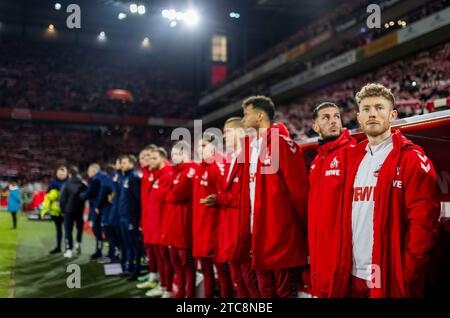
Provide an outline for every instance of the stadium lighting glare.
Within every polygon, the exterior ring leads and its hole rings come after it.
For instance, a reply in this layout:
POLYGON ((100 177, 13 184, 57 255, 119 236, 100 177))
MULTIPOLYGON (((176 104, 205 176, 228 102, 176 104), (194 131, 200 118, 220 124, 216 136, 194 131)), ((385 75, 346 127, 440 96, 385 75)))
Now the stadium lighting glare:
POLYGON ((56 34, 56 28, 53 24, 49 24, 46 29, 45 32, 47 36, 55 36, 56 34))
POLYGON ((97 40, 100 42, 105 42, 106 40, 106 35, 104 31, 101 31, 97 37, 97 40))
POLYGON ((171 20, 171 21, 176 19, 177 13, 175 10, 171 9, 172 10, 168 10, 166 16, 167 19, 171 20))
POLYGON ((412 86, 416 86, 417 84, 417 82, 416 81, 412 81, 412 86))
POLYGON ((60 3, 55 3, 54 7, 56 11, 57 10, 60 10, 62 6, 61 5, 60 3))
POLYGON ((127 16, 125 13, 121 12, 118 14, 118 19, 121 20, 122 20, 128 17, 127 16))
POLYGON ((171 22, 169 26, 174 27, 178 24, 172 22, 176 22, 181 21, 183 22, 188 26, 192 27, 198 24, 200 20, 200 15, 194 9, 190 9, 186 11, 177 11, 173 9, 165 9, 161 11, 161 13, 162 17, 169 20, 171 22))
POLYGON ((150 45, 150 41, 148 37, 145 37, 141 43, 141 46, 144 48, 148 48, 150 45))
POLYGON ((188 10, 184 15, 183 20, 188 26, 194 26, 198 24, 199 20, 199 16, 196 11, 192 10, 188 10))
POLYGON ((138 12, 138 8, 137 4, 133 3, 134 4, 131 4, 129 8, 130 12, 134 14, 138 12))
POLYGON ((240 14, 236 12, 230 12, 229 17, 232 18, 238 19, 240 18, 240 14))
POLYGON ((144 15, 146 11, 146 9, 144 5, 139 5, 137 9, 138 14, 140 15, 144 15))

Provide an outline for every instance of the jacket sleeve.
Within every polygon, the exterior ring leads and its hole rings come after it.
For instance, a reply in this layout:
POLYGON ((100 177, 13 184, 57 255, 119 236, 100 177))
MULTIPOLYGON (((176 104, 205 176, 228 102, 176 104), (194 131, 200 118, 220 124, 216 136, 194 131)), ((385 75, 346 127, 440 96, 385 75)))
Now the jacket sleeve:
POLYGON ((131 178, 131 186, 132 206, 132 210, 130 214, 133 219, 132 222, 136 222, 133 224, 140 224, 141 220, 141 195, 140 197, 141 189, 141 179, 135 175, 134 174, 131 178))
POLYGON ((235 193, 231 191, 222 191, 217 193, 216 200, 217 204, 218 204, 222 206, 237 208, 239 206, 240 194, 241 193, 235 193))
POLYGON ((405 209, 406 229, 403 254, 403 261, 407 291, 410 297, 419 296, 422 291, 417 289, 421 286, 420 282, 423 277, 426 267, 430 257, 430 252, 437 242, 437 238, 439 231, 439 211, 438 188, 436 174, 433 165, 423 152, 408 151, 405 162, 403 174, 404 203, 405 209))
POLYGON ((297 215, 305 234, 307 230, 307 215, 308 199, 309 183, 306 168, 302 151, 299 147, 293 140, 282 137, 280 137, 279 148, 279 171, 284 181, 295 209, 297 215))
POLYGON ((83 200, 87 200, 92 199, 97 195, 100 189, 100 181, 97 179, 92 179, 89 183, 87 190, 83 192, 80 194, 80 198, 83 200))
POLYGON ((183 171, 183 175, 180 176, 178 184, 173 185, 169 192, 167 194, 165 202, 178 203, 183 202, 191 196, 193 191, 193 178, 195 174, 194 168, 190 168, 186 170, 188 171, 183 171))
POLYGON ((67 196, 67 183, 66 183, 61 187, 60 198, 60 207, 62 212, 64 213, 66 212, 67 196))
POLYGON ((55 189, 53 189, 45 195, 43 203, 43 207, 41 213, 42 218, 46 213, 49 213, 53 202, 58 199, 59 193, 60 192, 55 189))
POLYGON ((104 180, 101 184, 98 201, 97 202, 96 208, 100 210, 108 203, 108 196, 112 191, 111 187, 108 184, 108 180, 104 180))
POLYGON ((165 202, 167 197, 171 191, 170 192, 170 187, 173 180, 173 175, 171 174, 160 176, 159 185, 161 192, 162 193, 164 194, 164 198, 162 201, 162 205, 165 202))

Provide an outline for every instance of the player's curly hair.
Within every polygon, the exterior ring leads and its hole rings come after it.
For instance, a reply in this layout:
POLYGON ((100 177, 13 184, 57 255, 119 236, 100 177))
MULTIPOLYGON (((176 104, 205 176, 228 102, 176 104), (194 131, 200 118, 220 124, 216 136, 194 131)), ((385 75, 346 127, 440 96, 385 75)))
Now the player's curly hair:
POLYGON ((383 85, 378 83, 370 83, 362 87, 362 88, 358 93, 357 91, 355 98, 358 105, 360 105, 361 101, 366 98, 371 97, 383 97, 389 101, 391 102, 392 107, 394 107, 395 103, 395 98, 391 90, 383 85))

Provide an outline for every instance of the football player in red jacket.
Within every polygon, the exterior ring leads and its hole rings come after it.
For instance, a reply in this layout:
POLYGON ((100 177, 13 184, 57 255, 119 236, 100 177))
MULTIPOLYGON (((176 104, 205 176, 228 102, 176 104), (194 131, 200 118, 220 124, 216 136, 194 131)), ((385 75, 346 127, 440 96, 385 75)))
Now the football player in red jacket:
POLYGON ((175 298, 193 298, 195 295, 195 272, 194 263, 192 255, 192 201, 193 181, 196 165, 190 160, 191 156, 190 145, 184 141, 179 141, 173 147, 171 152, 174 172, 174 177, 169 190, 165 199, 165 208, 164 212, 165 216, 162 223, 161 245, 166 246, 170 246, 170 259, 175 271, 176 283, 178 290, 174 295, 175 298))
POLYGON ((172 183, 173 173, 172 165, 167 165, 167 154, 163 147, 159 147, 150 151, 150 166, 154 174, 154 178, 148 200, 148 211, 147 226, 149 233, 149 242, 152 246, 156 257, 158 271, 160 275, 160 285, 145 294, 150 297, 159 297, 168 298, 172 297, 172 287, 174 271, 170 260, 169 247, 161 245, 161 237, 162 225, 164 217, 165 199, 172 183))
POLYGON ((147 261, 149 269, 148 280, 137 285, 137 288, 142 289, 150 289, 157 286, 158 274, 156 256, 149 240, 150 238, 150 232, 148 228, 148 200, 150 196, 150 192, 154 179, 153 171, 150 167, 150 155, 152 150, 157 148, 155 144, 150 144, 141 151, 139 155, 139 161, 142 173, 141 186, 141 225, 143 236, 144 249, 146 253, 147 261))
POLYGON ((229 262, 231 278, 239 298, 259 298, 260 294, 258 289, 255 271, 251 269, 251 263, 248 257, 240 256, 236 251, 236 246, 239 240, 239 212, 241 195, 246 196, 242 188, 249 185, 242 182, 244 167, 244 158, 242 149, 244 145, 241 141, 245 134, 241 120, 241 117, 231 117, 224 123, 224 136, 227 150, 226 157, 226 163, 224 183, 221 190, 216 194, 209 195, 203 202, 208 206, 219 205, 221 210, 219 220, 218 245, 218 249, 216 258, 219 263, 229 262))
POLYGON ((310 188, 308 202, 308 237, 310 261, 311 290, 313 295, 319 297, 328 297, 331 277, 333 272, 333 258, 338 249, 337 233, 338 211, 335 207, 339 205, 343 192, 343 187, 345 172, 343 168, 347 159, 346 153, 349 147, 353 147, 356 143, 355 139, 351 137, 349 131, 342 127, 340 112, 338 105, 328 102, 323 102, 313 110, 313 128, 319 136, 319 143, 318 152, 310 167, 309 179, 310 183, 310 188), (326 199, 323 198, 326 192, 326 199))
POLYGON ((249 208, 244 222, 248 222, 246 229, 251 237, 251 254, 252 268, 256 270, 261 297, 297 297, 296 274, 299 268, 307 264, 307 210, 308 180, 305 163, 301 150, 295 142, 291 139, 285 125, 273 122, 275 110, 274 104, 270 98, 263 96, 253 96, 243 102, 244 115, 243 120, 244 126, 253 130, 254 136, 246 152, 250 155, 247 176, 243 181, 249 184, 249 208))
MULTIPOLYGON (((215 280, 214 275, 214 259, 216 254, 219 222, 219 216, 220 210, 218 206, 207 206, 201 203, 201 200, 206 198, 210 194, 217 193, 222 187, 225 166, 223 155, 216 149, 221 142, 218 136, 208 133, 204 133, 203 137, 199 142, 198 154, 201 159, 201 163, 197 165, 193 191, 193 256, 199 260, 200 266, 204 277, 205 293, 205 298, 212 298, 214 295, 215 280)), ((220 283, 220 294, 222 298, 227 298, 232 297, 233 292, 229 269, 225 264, 216 264, 218 274, 220 283)))
POLYGON ((425 270, 429 263, 430 253, 437 241, 439 211, 438 190, 435 170, 432 163, 421 148, 402 135, 398 129, 391 133, 391 122, 396 119, 395 100, 392 92, 381 84, 372 83, 365 86, 355 95, 358 106, 357 120, 368 139, 349 149, 345 170, 346 171, 343 204, 340 214, 339 245, 338 264, 331 283, 331 297, 378 298, 421 297, 423 293, 425 270))

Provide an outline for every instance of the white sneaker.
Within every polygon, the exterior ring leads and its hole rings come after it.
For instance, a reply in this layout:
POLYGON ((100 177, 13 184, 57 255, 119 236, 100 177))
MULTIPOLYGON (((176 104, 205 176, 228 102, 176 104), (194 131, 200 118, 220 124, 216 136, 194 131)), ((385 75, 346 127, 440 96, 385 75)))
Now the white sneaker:
POLYGON ((172 298, 172 296, 171 292, 165 291, 164 291, 161 298, 172 298))
POLYGON ((147 291, 145 295, 149 297, 161 297, 164 293, 165 292, 161 286, 159 286, 155 288, 148 291, 147 291))
POLYGON ((151 281, 145 281, 147 282, 140 283, 135 286, 139 289, 150 289, 155 288, 155 283, 151 281))
POLYGON ((157 273, 151 272, 149 275, 149 280, 152 281, 158 281, 159 283, 160 278, 159 273, 157 273))
POLYGON ((71 249, 67 249, 63 255, 65 258, 72 258, 73 256, 72 250, 71 249))
POLYGON ((80 243, 76 242, 75 245, 75 251, 77 255, 80 255, 81 253, 81 248, 80 243))

